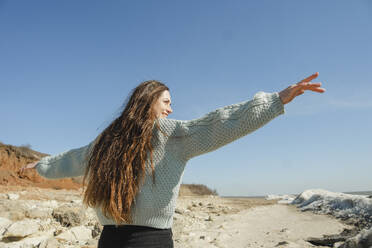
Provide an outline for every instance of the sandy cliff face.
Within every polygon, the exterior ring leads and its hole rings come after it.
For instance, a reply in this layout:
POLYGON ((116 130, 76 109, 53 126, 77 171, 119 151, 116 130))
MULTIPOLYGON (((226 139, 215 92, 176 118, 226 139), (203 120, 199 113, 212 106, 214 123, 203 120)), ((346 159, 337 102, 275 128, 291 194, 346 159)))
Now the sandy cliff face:
POLYGON ((41 158, 48 155, 46 154, 40 153, 32 150, 26 147, 18 147, 10 145, 7 145, 0 143, 0 185, 30 186, 33 186, 45 188, 64 189, 77 189, 82 186, 73 179, 66 179, 50 180, 43 178, 34 170, 27 170, 24 175, 20 175, 19 172, 20 168, 29 163, 37 161, 41 158))

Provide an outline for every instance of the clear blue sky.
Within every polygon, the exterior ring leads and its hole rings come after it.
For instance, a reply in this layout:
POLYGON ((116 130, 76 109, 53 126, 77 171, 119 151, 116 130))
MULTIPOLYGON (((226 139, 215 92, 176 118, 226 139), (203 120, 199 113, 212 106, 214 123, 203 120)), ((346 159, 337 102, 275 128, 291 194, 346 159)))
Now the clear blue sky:
POLYGON ((272 92, 279 91, 316 71, 320 73, 319 80, 327 90, 325 94, 306 93, 285 107, 286 113, 255 132, 214 152, 193 159, 187 164, 183 183, 202 183, 216 189, 222 195, 260 195, 274 193, 298 193, 310 188, 322 188, 334 191, 372 190, 372 2, 367 0, 353 1, 217 1, 213 0, 195 1, 8 1, 0 0, 0 142, 15 145, 30 144, 35 151, 53 154, 85 145, 96 137, 118 114, 127 95, 141 81, 155 79, 163 81, 170 87, 174 112, 169 118, 188 120, 196 118, 219 107, 249 99, 258 91, 272 92))

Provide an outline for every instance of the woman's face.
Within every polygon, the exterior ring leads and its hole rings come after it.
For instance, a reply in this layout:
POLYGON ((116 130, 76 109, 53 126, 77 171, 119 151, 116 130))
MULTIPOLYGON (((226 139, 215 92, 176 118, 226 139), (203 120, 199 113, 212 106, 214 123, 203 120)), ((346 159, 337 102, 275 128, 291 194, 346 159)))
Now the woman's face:
POLYGON ((169 114, 173 112, 172 108, 171 107, 171 99, 169 91, 165 90, 167 91, 163 91, 163 92, 157 101, 154 106, 154 110, 157 117, 158 118, 166 118, 169 114))

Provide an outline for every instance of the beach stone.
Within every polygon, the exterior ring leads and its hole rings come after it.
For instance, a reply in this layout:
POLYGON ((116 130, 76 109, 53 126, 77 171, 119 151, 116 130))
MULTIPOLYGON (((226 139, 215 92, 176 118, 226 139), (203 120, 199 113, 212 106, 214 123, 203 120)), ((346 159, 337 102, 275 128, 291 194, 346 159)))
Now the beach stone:
POLYGON ((43 201, 40 203, 41 207, 53 209, 58 207, 59 205, 59 203, 55 200, 49 200, 47 201, 43 201))
POLYGON ((85 245, 93 247, 97 247, 98 245, 98 240, 93 239, 89 239, 85 244, 85 245))
POLYGON ((56 221, 60 223, 63 226, 68 227, 75 226, 79 226, 82 222, 85 216, 85 214, 82 208, 78 207, 61 206, 56 209, 53 210, 52 215, 56 221))
POLYGON ((336 248, 340 248, 341 246, 342 244, 343 246, 344 242, 336 242, 333 247, 336 248))
POLYGON ((185 213, 185 210, 181 208, 176 208, 175 211, 175 213, 180 214, 181 214, 181 215, 185 213))
POLYGON ((214 209, 217 207, 212 204, 213 203, 208 203, 207 206, 208 209, 214 209))
POLYGON ((338 247, 341 248, 368 248, 372 246, 372 228, 368 229, 366 229, 362 230, 359 234, 354 237, 350 238, 351 239, 345 240, 347 241, 338 247))
POLYGON ((34 237, 26 238, 18 242, 13 243, 18 245, 16 247, 28 248, 28 247, 32 248, 39 247, 40 243, 48 237, 45 236, 37 236, 39 237, 34 237))
POLYGON ((308 238, 307 241, 308 242, 314 245, 319 246, 326 246, 333 247, 333 246, 336 242, 345 241, 345 238, 341 236, 337 235, 338 236, 334 235, 336 236, 325 236, 321 238, 308 238))
POLYGON ((3 233, 5 232, 6 228, 7 228, 12 224, 12 220, 11 222, 10 220, 6 218, 0 217, 0 238, 1 238, 3 233))
POLYGON ((20 195, 12 193, 8 193, 7 195, 7 199, 12 200, 16 200, 20 197, 18 196, 20 195))
POLYGON ((209 215, 207 213, 199 212, 195 212, 194 214, 194 218, 201 219, 201 220, 205 220, 209 218, 209 215))
POLYGON ((12 240, 16 241, 35 233, 38 232, 39 226, 39 225, 36 221, 32 220, 23 220, 14 223, 10 225, 4 233, 3 236, 3 240, 5 239, 9 241, 13 241, 12 240))
POLYGON ((103 229, 102 225, 101 225, 97 222, 96 222, 92 231, 92 237, 94 238, 100 235, 103 229))
POLYGON ((71 200, 70 203, 76 204, 80 204, 78 205, 82 204, 82 200, 80 199, 73 199, 75 200, 71 200))
POLYGON ((61 233, 55 237, 56 239, 61 240, 61 239, 67 241, 75 241, 76 239, 76 238, 70 230, 68 230, 66 231, 61 233))
POLYGON ((7 217, 13 221, 18 221, 22 220, 26 218, 25 213, 24 211, 20 210, 11 210, 10 212, 9 210, 7 217))
POLYGON ((68 241, 75 241, 88 240, 92 238, 92 230, 91 230, 84 226, 75 226, 77 227, 73 227, 65 232, 62 233, 55 238, 62 239, 68 241))
POLYGON ((26 217, 36 219, 45 219, 51 217, 52 211, 52 209, 44 209, 32 208, 34 209, 26 210, 25 215, 26 217))
POLYGON ((276 246, 275 244, 275 247, 286 245, 290 244, 286 241, 280 241, 282 242, 278 242, 276 246))
POLYGON ((0 248, 34 248, 34 246, 22 244, 22 242, 15 242, 13 243, 0 243, 0 248))
POLYGON ((204 220, 206 221, 213 221, 214 219, 209 215, 207 219, 204 220))
POLYGON ((92 238, 92 230, 84 226, 78 226, 70 229, 70 231, 74 234, 77 239, 82 240, 87 240, 92 238))
POLYGON ((63 245, 58 242, 59 241, 54 238, 50 238, 43 240, 40 244, 38 248, 63 248, 63 245))

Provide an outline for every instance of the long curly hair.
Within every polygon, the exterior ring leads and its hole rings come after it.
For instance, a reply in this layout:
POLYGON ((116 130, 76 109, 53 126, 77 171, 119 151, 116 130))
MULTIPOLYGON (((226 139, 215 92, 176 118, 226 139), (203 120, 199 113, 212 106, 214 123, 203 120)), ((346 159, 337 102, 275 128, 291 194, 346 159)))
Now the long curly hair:
POLYGON ((132 223, 131 213, 131 209, 138 191, 143 182, 145 176, 146 166, 150 166, 152 170, 152 175, 153 183, 155 183, 153 159, 152 134, 156 117, 153 107, 156 102, 164 91, 169 90, 168 87, 159 81, 152 80, 143 82, 134 89, 121 115, 116 119, 98 136, 88 157, 88 161, 83 180, 83 189, 86 180, 88 179, 87 187, 84 193, 83 203, 90 207, 100 206, 104 215, 112 219, 118 224, 122 222, 128 223, 132 223))

